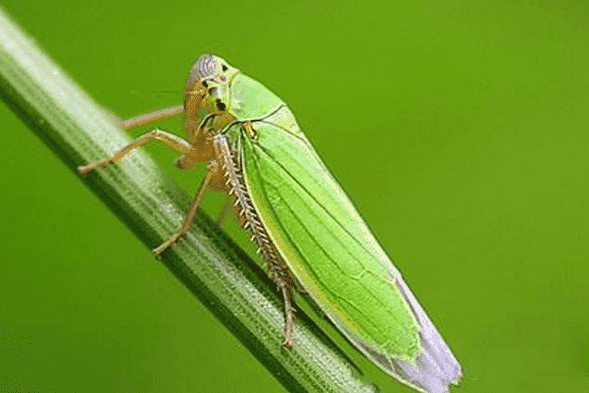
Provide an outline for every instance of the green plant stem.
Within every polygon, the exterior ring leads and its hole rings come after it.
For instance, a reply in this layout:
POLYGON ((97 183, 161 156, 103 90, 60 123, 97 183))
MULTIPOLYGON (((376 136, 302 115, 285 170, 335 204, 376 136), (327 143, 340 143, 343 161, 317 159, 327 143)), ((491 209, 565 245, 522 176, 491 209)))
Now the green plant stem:
MULTIPOLYGON (((282 301, 262 270, 225 234, 203 214, 199 214, 193 229, 185 239, 165 252, 162 260, 178 279, 219 318, 222 322, 280 382, 290 392, 373 392, 374 386, 359 379, 355 366, 321 333, 307 317, 299 313, 295 339, 295 348, 287 350, 282 347, 284 318, 282 301)), ((106 157, 129 141, 106 113, 98 106, 38 48, 32 42, 0 9, 0 95, 5 102, 47 145, 74 172, 78 165, 106 157)), ((122 163, 93 173, 82 179, 135 234, 151 249, 176 231, 190 199, 177 185, 163 175, 148 156, 138 151, 133 153, 122 163)))

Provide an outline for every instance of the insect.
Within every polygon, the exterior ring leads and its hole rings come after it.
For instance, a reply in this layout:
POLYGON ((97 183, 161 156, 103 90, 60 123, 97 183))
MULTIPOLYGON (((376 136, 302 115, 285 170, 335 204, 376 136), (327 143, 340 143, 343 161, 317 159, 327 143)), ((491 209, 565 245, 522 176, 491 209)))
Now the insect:
POLYGON ((116 162, 135 149, 152 140, 159 140, 181 154, 176 161, 177 168, 184 169, 204 161, 208 166, 205 176, 177 232, 153 251, 156 256, 175 243, 190 230, 204 192, 209 187, 226 192, 235 206, 240 223, 247 229, 266 263, 269 275, 281 291, 285 306, 284 346, 294 346, 294 320, 293 297, 296 286, 306 291, 344 336, 366 356, 387 373, 415 389, 428 392, 447 392, 448 383, 457 383, 461 373, 460 365, 354 207, 321 160, 299 127, 292 113, 284 102, 260 83, 245 75, 221 58, 210 54, 204 54, 197 59, 187 78, 183 108, 158 111, 132 119, 122 125, 127 128, 161 119, 172 113, 185 112, 184 124, 187 140, 157 129, 139 137, 104 160, 78 167, 81 175, 116 162))

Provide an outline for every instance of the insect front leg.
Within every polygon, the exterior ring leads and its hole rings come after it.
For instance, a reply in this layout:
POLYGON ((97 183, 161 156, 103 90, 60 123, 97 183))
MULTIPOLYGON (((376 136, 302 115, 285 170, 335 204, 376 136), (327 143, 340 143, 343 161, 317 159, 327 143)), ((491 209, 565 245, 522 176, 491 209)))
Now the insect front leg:
POLYGON ((162 142, 177 151, 183 154, 190 154, 196 150, 185 140, 172 134, 156 129, 137 138, 129 144, 116 151, 113 155, 101 161, 97 161, 87 165, 79 166, 77 171, 82 175, 84 175, 98 167, 104 167, 121 159, 126 155, 139 147, 152 140, 158 140, 162 142))
POLYGON ((119 123, 122 128, 126 130, 156 121, 162 120, 180 114, 184 112, 184 105, 178 105, 171 107, 165 108, 131 118, 123 120, 119 120, 119 123))

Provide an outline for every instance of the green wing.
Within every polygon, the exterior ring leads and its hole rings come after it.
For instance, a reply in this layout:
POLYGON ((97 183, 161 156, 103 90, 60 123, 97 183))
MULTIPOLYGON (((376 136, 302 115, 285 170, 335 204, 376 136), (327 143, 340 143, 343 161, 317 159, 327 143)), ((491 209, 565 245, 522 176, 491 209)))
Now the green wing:
POLYGON ((249 88, 239 90, 239 117, 251 119, 256 136, 252 139, 237 124, 230 131, 240 156, 246 186, 259 216, 281 255, 296 277, 314 300, 345 336, 385 371, 405 383, 428 392, 445 392, 447 384, 459 378, 460 367, 443 340, 346 195, 331 175, 299 128, 290 110, 275 96, 260 84, 248 78, 240 84, 249 88), (264 106, 269 116, 255 116, 264 106), (255 103, 256 109, 247 105, 250 101, 255 103), (248 91, 256 97, 247 98, 248 91))
POLYGON ((386 354, 412 361, 420 350, 418 334, 419 328, 407 304, 377 257, 379 248, 343 192, 319 160, 309 143, 300 132, 296 133, 281 127, 280 115, 289 111, 285 107, 277 115, 253 125, 258 134, 256 140, 243 137, 243 160, 247 187, 270 235, 277 244, 287 263, 303 286, 326 313, 339 325, 344 325, 347 331, 386 354), (254 201, 268 201, 258 204, 254 201))

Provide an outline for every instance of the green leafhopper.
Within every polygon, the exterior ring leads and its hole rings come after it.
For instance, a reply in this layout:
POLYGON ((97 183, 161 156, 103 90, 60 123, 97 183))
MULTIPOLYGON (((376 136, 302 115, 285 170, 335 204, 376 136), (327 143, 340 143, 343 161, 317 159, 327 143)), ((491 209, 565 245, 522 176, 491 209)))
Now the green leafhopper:
POLYGON ((285 305, 285 346, 293 346, 294 318, 292 300, 295 287, 304 289, 346 338, 385 372, 417 390, 436 393, 447 392, 448 384, 457 382, 461 374, 461 367, 429 319, 344 192, 336 182, 296 123, 294 116, 285 103, 260 83, 248 77, 219 57, 205 54, 198 58, 187 78, 183 108, 158 111, 122 123, 125 128, 153 121, 184 110, 186 140, 158 129, 141 136, 105 160, 79 167, 81 174, 116 161, 150 140, 157 139, 181 153, 175 164, 183 170, 200 162, 208 162, 207 172, 177 233, 153 251, 157 255, 176 242, 189 231, 206 187, 225 191, 235 206, 240 223, 247 229, 267 264, 269 273, 282 293, 285 305))

